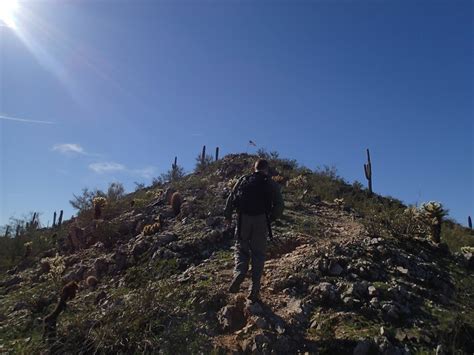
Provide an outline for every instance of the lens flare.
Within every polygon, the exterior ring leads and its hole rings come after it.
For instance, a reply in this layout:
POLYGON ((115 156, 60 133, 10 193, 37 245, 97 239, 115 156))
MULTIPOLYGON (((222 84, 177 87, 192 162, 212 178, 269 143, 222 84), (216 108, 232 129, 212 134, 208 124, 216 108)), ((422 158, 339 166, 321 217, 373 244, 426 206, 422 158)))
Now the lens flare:
POLYGON ((0 22, 2 22, 4 26, 9 27, 14 29, 16 28, 15 15, 18 9, 19 5, 17 0, 0 0, 0 22))

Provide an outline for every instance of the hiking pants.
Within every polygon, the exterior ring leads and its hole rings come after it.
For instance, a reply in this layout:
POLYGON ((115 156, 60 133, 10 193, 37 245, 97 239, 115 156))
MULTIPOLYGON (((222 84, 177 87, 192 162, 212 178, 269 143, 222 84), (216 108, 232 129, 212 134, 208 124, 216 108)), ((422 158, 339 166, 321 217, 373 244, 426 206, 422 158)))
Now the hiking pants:
POLYGON ((258 292, 260 289, 260 282, 264 267, 267 237, 268 233, 267 220, 265 214, 253 216, 242 214, 240 222, 240 232, 238 227, 236 241, 235 264, 234 276, 242 275, 245 276, 248 270, 250 258, 252 262, 252 290, 258 292))

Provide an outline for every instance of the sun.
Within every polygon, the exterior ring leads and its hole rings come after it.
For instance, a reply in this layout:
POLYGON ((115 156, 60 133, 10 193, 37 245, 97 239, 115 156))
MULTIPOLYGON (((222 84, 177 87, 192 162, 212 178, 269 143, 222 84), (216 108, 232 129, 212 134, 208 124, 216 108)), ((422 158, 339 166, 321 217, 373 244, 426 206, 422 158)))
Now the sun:
POLYGON ((15 28, 16 26, 15 18, 16 12, 17 12, 19 7, 18 0, 0 0, 0 22, 3 22, 3 25, 8 27, 15 28))

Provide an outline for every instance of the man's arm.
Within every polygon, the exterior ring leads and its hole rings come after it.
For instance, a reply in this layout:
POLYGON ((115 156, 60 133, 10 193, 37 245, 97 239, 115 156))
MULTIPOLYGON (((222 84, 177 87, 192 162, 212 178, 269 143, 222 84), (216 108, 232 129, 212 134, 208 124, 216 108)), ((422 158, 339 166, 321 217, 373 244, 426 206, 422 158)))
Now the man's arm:
POLYGON ((226 220, 230 220, 232 219, 232 215, 234 208, 234 197, 235 192, 242 181, 244 177, 241 177, 236 183, 233 187, 231 192, 228 197, 226 201, 226 204, 224 210, 224 216, 226 220))
POLYGON ((273 182, 272 185, 272 199, 273 203, 272 210, 270 216, 271 221, 274 221, 282 217, 283 212, 284 208, 284 202, 281 191, 281 188, 277 183, 273 182))

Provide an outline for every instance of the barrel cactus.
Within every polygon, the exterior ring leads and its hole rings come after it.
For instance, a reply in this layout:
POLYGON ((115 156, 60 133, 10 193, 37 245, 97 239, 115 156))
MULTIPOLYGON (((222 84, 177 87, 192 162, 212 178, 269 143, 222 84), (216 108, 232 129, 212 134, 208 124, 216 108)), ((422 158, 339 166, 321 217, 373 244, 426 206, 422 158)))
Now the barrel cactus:
POLYGON ((142 232, 144 236, 152 235, 158 233, 161 228, 161 223, 157 222, 152 224, 147 225, 144 227, 142 232))
POLYGON ((180 212, 182 203, 183 203, 183 199, 180 193, 178 192, 174 192, 171 198, 171 206, 176 217, 180 212))

